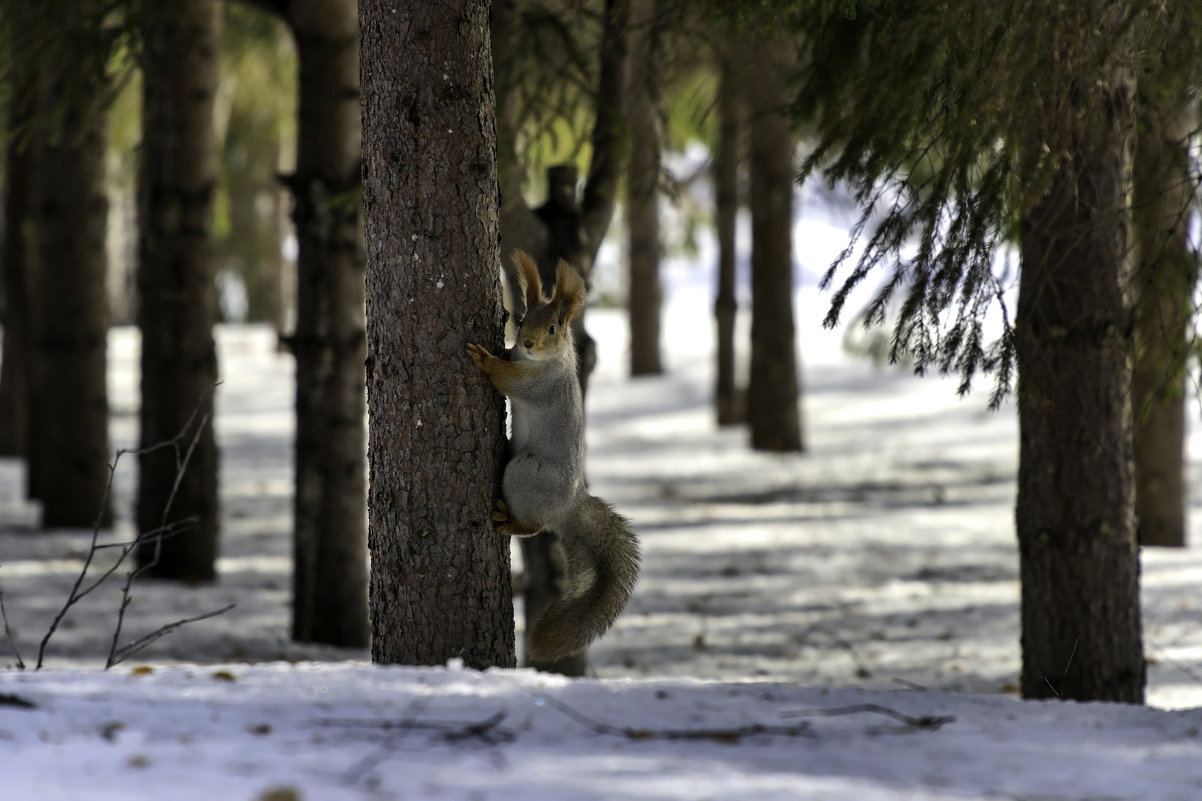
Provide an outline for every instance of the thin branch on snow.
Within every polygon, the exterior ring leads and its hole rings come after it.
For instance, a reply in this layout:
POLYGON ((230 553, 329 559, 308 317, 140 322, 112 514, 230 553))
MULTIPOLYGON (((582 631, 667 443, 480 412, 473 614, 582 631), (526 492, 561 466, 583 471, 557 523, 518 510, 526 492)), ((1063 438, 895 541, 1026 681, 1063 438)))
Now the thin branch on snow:
POLYGON ((709 741, 725 744, 737 744, 747 738, 759 736, 787 737, 812 736, 808 722, 786 725, 751 724, 727 728, 669 729, 652 729, 636 727, 618 726, 597 721, 556 698, 549 696, 538 696, 541 701, 596 734, 621 737, 631 740, 709 741))
MULTIPOLYGON (((344 774, 350 782, 357 782, 368 772, 392 756, 399 746, 401 739, 413 732, 433 732, 432 740, 448 744, 476 741, 483 745, 494 748, 511 744, 517 738, 514 730, 499 725, 506 719, 506 711, 500 710, 488 718, 473 722, 420 720, 409 718, 398 721, 382 720, 330 719, 320 721, 320 725, 332 726, 349 729, 371 729, 386 732, 387 738, 374 752, 366 755, 347 768, 344 774)), ((492 761, 497 763, 499 755, 492 761)))
POLYGON ((2 619, 6 639, 13 654, 16 660, 16 668, 23 671, 26 667, 23 661, 12 633, 8 619, 4 602, 4 596, 2 587, 0 587, 0 619, 2 619))
POLYGON ((926 715, 915 717, 887 707, 870 703, 823 709, 795 710, 780 713, 781 718, 810 717, 836 717, 859 714, 876 714, 891 718, 913 728, 933 731, 955 721, 955 716, 926 715))
MULTIPOLYGON (((205 426, 209 424, 213 415, 212 399, 220 381, 208 388, 209 411, 203 411, 206 398, 203 394, 197 401, 191 413, 175 437, 165 442, 156 444, 135 452, 140 455, 169 447, 174 451, 176 470, 172 487, 164 506, 160 526, 153 531, 160 531, 179 523, 168 523, 167 518, 188 466, 205 426), (192 434, 185 450, 181 453, 180 444, 191 430, 192 434)), ((132 600, 131 592, 134 581, 144 572, 154 567, 159 561, 163 536, 155 536, 153 540, 155 547, 153 557, 144 564, 138 566, 126 574, 126 579, 122 587, 122 597, 105 667, 109 669, 164 635, 188 623, 220 615, 232 608, 232 604, 224 608, 169 624, 122 647, 118 646, 124 623, 126 611, 132 600)), ((129 549, 123 551, 119 561, 123 561, 143 539, 140 535, 129 549)), ((195 520, 190 518, 189 524, 195 520)))
MULTIPOLYGON (((137 653, 150 644, 184 625, 218 616, 235 608, 237 604, 231 603, 224 607, 167 624, 152 632, 122 647, 111 650, 105 668, 111 668, 137 653)), ((128 602, 128 596, 124 596, 120 614, 123 615, 128 602)))
MULTIPOLYGON (((54 617, 39 646, 35 669, 43 667, 47 646, 70 609, 106 582, 141 544, 152 543, 156 546, 154 556, 147 564, 136 567, 126 574, 119 611, 105 668, 110 668, 147 646, 152 642, 186 624, 220 615, 232 609, 233 605, 168 624, 124 646, 118 646, 127 608, 132 600, 132 585, 136 578, 158 562, 160 544, 164 539, 183 533, 196 522, 195 516, 168 523, 166 519, 202 431, 212 418, 212 409, 203 412, 206 397, 202 395, 178 435, 169 440, 142 448, 126 448, 118 450, 109 468, 109 474, 100 502, 100 509, 104 509, 112 493, 114 478, 121 459, 127 455, 138 456, 169 447, 175 451, 176 472, 173 485, 163 512, 163 522, 159 527, 139 534, 128 542, 103 544, 99 542, 102 515, 98 514, 91 532, 91 541, 82 566, 63 604, 54 617), (115 561, 97 577, 84 586, 97 553, 108 548, 120 549, 115 561)), ((219 382, 209 389, 207 396, 211 398, 219 382)), ((8 617, 4 616, 5 629, 8 633, 8 617)), ((24 668, 18 654, 18 666, 24 668)))
POLYGON ((321 725, 346 728, 367 728, 389 731, 413 732, 417 731, 434 732, 438 739, 451 743, 477 739, 491 746, 508 744, 516 738, 512 729, 501 727, 500 723, 506 718, 506 712, 502 710, 483 720, 472 722, 405 719, 399 721, 381 720, 329 719, 319 721, 321 725))

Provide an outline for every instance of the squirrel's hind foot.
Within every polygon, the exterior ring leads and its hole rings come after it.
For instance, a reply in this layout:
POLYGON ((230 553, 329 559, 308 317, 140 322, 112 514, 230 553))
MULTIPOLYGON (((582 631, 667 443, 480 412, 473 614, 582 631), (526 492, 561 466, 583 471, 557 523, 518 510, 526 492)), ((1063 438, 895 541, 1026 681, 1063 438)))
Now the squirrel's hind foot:
POLYGON ((539 533, 541 527, 532 528, 511 518, 507 503, 502 499, 496 499, 496 509, 491 516, 494 526, 498 533, 506 534, 514 536, 531 536, 539 533))

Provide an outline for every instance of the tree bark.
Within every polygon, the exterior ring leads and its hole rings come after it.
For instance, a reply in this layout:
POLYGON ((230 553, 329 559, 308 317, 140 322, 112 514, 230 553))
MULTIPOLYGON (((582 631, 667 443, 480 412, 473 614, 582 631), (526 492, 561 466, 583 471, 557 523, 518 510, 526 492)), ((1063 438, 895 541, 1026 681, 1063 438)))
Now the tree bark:
POLYGON ((150 577, 195 582, 215 579, 219 532, 218 456, 213 427, 204 415, 211 413, 218 368, 213 333, 217 312, 212 235, 213 195, 217 171, 213 116, 222 5, 218 0, 184 0, 167 13, 151 10, 146 19, 143 71, 143 115, 138 282, 138 322, 142 333, 140 467, 136 509, 139 533, 145 535, 168 523, 194 518, 189 530, 165 539, 150 538, 138 548, 138 562, 150 577), (186 431, 181 447, 146 450, 171 440, 186 431), (185 466, 181 457, 195 436, 195 445, 185 466))
POLYGON ((289 17, 296 36, 300 66, 297 171, 291 182, 294 194, 294 219, 298 240, 297 326, 293 344, 297 363, 293 639, 361 648, 369 644, 366 498, 364 273, 361 233, 358 20, 354 0, 299 0, 290 5, 289 17))
MULTIPOLYGON (((1060 109, 1065 146, 1049 190, 1021 221, 1021 277, 1015 330, 1019 367, 1020 458, 1016 517, 1022 591, 1022 692, 1024 697, 1143 702, 1144 679, 1132 469, 1130 278, 1129 251, 1133 75, 1129 64, 1130 42, 1126 39, 1124 58, 1101 82, 1090 72, 1076 79, 1075 92, 1054 92, 1057 97, 1072 97, 1071 108, 1060 109)), ((1095 2, 1074 7, 1078 25, 1069 27, 1072 36, 1087 37, 1096 26, 1113 32, 1122 4, 1095 2)), ((1074 80, 1071 50, 1081 43, 1065 36, 1065 63, 1048 80, 1074 80)))
POLYGON ((751 346, 747 407, 752 449, 768 451, 803 451, 803 443, 793 307, 792 253, 791 246, 795 139, 784 113, 791 98, 786 80, 787 50, 780 41, 768 41, 757 35, 752 44, 756 79, 747 85, 751 107, 749 123, 750 206, 752 215, 751 346))
POLYGON ((498 239, 498 194, 487 2, 472 0, 433 4, 360 0, 367 305, 367 381, 370 477, 368 538, 371 557, 372 659, 384 663, 439 664, 456 657, 472 668, 515 664, 508 539, 493 532, 490 515, 497 494, 504 449, 503 402, 465 354, 466 343, 476 341, 498 350, 502 345, 498 239))
MULTIPOLYGON (((30 357, 30 312, 32 301, 28 285, 28 272, 32 262, 29 255, 32 230, 32 185, 36 170, 36 151, 32 141, 24 147, 19 147, 15 137, 9 137, 5 150, 3 252, 0 257, 3 285, 3 353, 0 365, 0 455, 26 458, 29 451, 29 372, 32 368, 30 357)), ((10 124, 28 123, 32 115, 17 112, 10 119, 10 124)))
POLYGON ((628 241, 628 308, 630 331, 630 372, 632 376, 658 375, 663 373, 660 343, 662 294, 660 279, 660 258, 661 250, 658 197, 661 141, 663 137, 658 80, 662 66, 653 22, 654 0, 644 0, 639 7, 638 27, 642 32, 636 45, 629 95, 631 152, 627 165, 627 200, 625 205, 628 241))
MULTIPOLYGON (((38 305, 33 316, 34 367, 29 404, 37 409, 31 434, 30 487, 43 504, 42 527, 89 527, 111 523, 111 504, 104 501, 109 472, 108 410, 106 365, 109 312, 105 282, 107 271, 105 248, 108 203, 104 192, 105 114, 96 107, 95 98, 103 92, 103 76, 76 64, 61 64, 47 78, 47 106, 56 109, 63 126, 53 134, 45 132, 35 179, 36 264, 30 272, 33 296, 38 305)), ((87 31, 82 18, 95 9, 83 3, 68 19, 56 21, 66 30, 87 31)))
POLYGON ((1192 342, 1193 291, 1198 279, 1198 260, 1190 245, 1187 227, 1194 192, 1188 147, 1194 117, 1188 110, 1189 97, 1185 82, 1151 76, 1138 82, 1139 124, 1135 142, 1133 198, 1134 250, 1136 259, 1135 352, 1132 392, 1134 408, 1134 453, 1138 539, 1144 545, 1183 547, 1186 543, 1187 494, 1185 454, 1186 381, 1192 342))
POLYGON ((740 81, 736 74, 738 54, 727 51, 722 59, 717 112, 719 125, 718 142, 713 164, 713 177, 715 197, 715 225, 719 251, 718 255, 717 286, 714 311, 716 323, 716 361, 715 400, 717 423, 722 427, 746 422, 745 406, 736 384, 735 353, 735 325, 737 314, 736 281, 736 229, 739 204, 739 164, 741 116, 740 81))

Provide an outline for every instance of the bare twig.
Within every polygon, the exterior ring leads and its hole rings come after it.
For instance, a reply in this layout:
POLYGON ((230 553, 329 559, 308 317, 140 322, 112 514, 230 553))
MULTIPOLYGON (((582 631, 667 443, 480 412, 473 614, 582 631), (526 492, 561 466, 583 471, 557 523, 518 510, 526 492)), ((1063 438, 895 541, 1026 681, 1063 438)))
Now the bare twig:
MULTIPOLYGON (((221 608, 167 624, 152 632, 118 649, 114 647, 106 662, 105 669, 109 669, 135 654, 156 640, 187 624, 218 616, 235 608, 236 604, 232 603, 221 608)), ((128 602, 126 595, 121 608, 122 615, 128 602)))
MULTIPOLYGON (((1072 662, 1074 660, 1077 649, 1079 645, 1079 636, 1075 641, 1071 652, 1062 675, 1061 684, 1062 688, 1067 682, 1072 662)), ((1063 696, 1059 689, 1055 686, 1050 678, 1045 674, 1041 674, 1041 677, 1056 696, 1063 701, 1063 696)))
MULTIPOLYGON (((206 398, 205 394, 200 397, 178 434, 169 441, 145 448, 139 454, 150 453, 166 447, 172 448, 175 456, 176 470, 172 487, 165 504, 157 531, 166 530, 170 525, 167 519, 189 463, 205 426, 209 424, 212 416, 212 397, 220 381, 208 388, 209 410, 202 412, 206 398), (192 434, 186 448, 181 455, 180 444, 192 429, 192 434), (199 422, 193 427, 199 416, 199 422)), ((153 540, 155 546, 152 558, 128 572, 121 591, 122 597, 106 663, 107 670, 163 635, 187 623, 215 616, 229 610, 232 606, 172 624, 120 648, 118 644, 124 624, 126 610, 132 600, 131 592, 133 583, 141 574, 157 565, 161 555, 162 536, 156 536, 153 540)), ((121 555, 123 561, 130 551, 126 551, 121 555)), ((142 540, 141 534, 134 542, 142 540)))
POLYGON ((2 619, 6 639, 11 649, 16 660, 16 667, 20 670, 24 670, 26 666, 22 659, 11 630, 7 616, 4 600, 4 596, 2 587, 0 587, 0 619, 2 619))
POLYGON ((746 738, 760 736, 792 737, 812 735, 808 722, 789 725, 752 724, 727 728, 667 729, 653 729, 612 725, 595 720, 556 698, 549 696, 538 696, 542 702, 596 734, 615 736, 631 740, 657 740, 710 741, 725 744, 737 744, 746 738))
MULTIPOLYGON (((96 554, 102 517, 99 513, 92 527, 90 546, 84 559, 84 563, 71 588, 66 599, 53 619, 39 646, 35 669, 40 670, 44 663, 45 652, 50 640, 56 632, 59 624, 65 615, 81 599, 80 589, 96 554)), ((117 451, 112 463, 108 465, 109 475, 99 505, 101 510, 107 508, 108 500, 111 494, 116 469, 122 456, 129 451, 122 449, 117 451)), ((125 552, 118 560, 118 564, 125 558, 125 552)))
POLYGON ((891 718, 914 728, 932 730, 936 730, 948 723, 954 722, 955 716, 926 715, 918 717, 911 716, 890 708, 875 704, 859 704, 841 707, 786 711, 779 714, 782 718, 805 717, 835 717, 867 713, 880 715, 891 718))
POLYGON ((489 745, 507 744, 515 738, 512 730, 499 726, 506 718, 505 710, 499 710, 488 718, 478 721, 450 721, 422 720, 410 718, 399 720, 328 719, 320 721, 320 725, 347 728, 368 728, 386 731, 402 731, 407 732, 420 731, 433 732, 444 742, 459 742, 473 739, 477 739, 489 745))
MULTIPOLYGON (((372 729, 386 732, 386 738, 373 752, 365 755, 343 772, 349 781, 356 782, 366 773, 387 759, 398 749, 401 739, 411 732, 432 732, 436 740, 451 744, 474 740, 493 748, 510 744, 516 737, 513 730, 499 725, 506 719, 506 711, 500 710, 491 716, 479 721, 438 721, 409 718, 397 721, 387 720, 331 719, 320 721, 320 725, 352 729, 372 729)), ((500 757, 494 754, 494 762, 500 757)))
MULTIPOLYGON (((230 609, 233 605, 167 625, 124 646, 118 646, 123 625, 125 612, 132 600, 131 591, 134 580, 144 571, 157 563, 163 539, 182 533, 197 521, 192 517, 168 523, 167 517, 203 428, 211 419, 212 411, 202 411, 207 397, 202 395, 179 433, 170 440, 143 448, 120 448, 109 466, 109 474, 100 503, 100 510, 105 509, 112 492, 114 478, 121 459, 127 455, 139 456, 170 447, 176 454, 176 472, 172 489, 164 508, 161 525, 126 542, 101 544, 99 539, 103 515, 98 513, 91 532, 91 541, 82 566, 63 604, 54 617, 39 646, 35 669, 40 669, 44 663, 46 649, 62 620, 72 607, 99 587, 120 568, 140 545, 153 542, 155 546, 154 556, 149 562, 128 572, 122 588, 122 598, 105 669, 119 663, 155 640, 185 624, 222 614, 230 609), (97 553, 107 548, 117 548, 120 552, 114 562, 96 578, 84 586, 97 553), (190 434, 185 448, 180 447, 190 434)), ((207 391, 210 400, 218 382, 207 391)))

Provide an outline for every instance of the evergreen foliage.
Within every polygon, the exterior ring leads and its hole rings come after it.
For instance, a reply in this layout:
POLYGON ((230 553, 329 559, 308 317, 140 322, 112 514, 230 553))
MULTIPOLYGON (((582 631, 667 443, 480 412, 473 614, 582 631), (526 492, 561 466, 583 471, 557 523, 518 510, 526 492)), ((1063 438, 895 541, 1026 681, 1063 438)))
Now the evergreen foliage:
MULTIPOLYGON (((835 326, 852 291, 878 266, 887 265, 890 272, 865 312, 864 325, 882 324, 896 303, 890 360, 911 356, 916 370, 958 371, 965 393, 979 371, 992 371, 997 379, 990 404, 997 405, 1011 385, 1015 366, 1015 342, 1004 294, 1012 277, 997 269, 1000 244, 1017 236, 1017 221, 1040 200, 1074 146, 1073 98, 1086 86, 1106 80, 1124 36, 1133 35, 1138 53, 1163 54, 1162 42, 1148 40, 1148 20, 1158 15, 1198 15, 1198 11, 1145 0, 1133 3, 1118 24, 1099 26, 1090 37, 1065 37, 1065 26, 1076 24, 1070 9, 1024 0, 931 2, 924 0, 894 2, 822 0, 811 7, 823 35, 807 36, 809 65, 792 112, 814 128, 817 144, 802 165, 801 180, 819 171, 829 182, 850 185, 862 210, 849 244, 822 279, 825 287, 836 286, 825 325, 835 326), (984 316, 996 304, 1002 308, 1003 334, 989 342, 984 316), (1085 42, 1079 50, 1064 46, 1065 40, 1085 42)), ((1189 60, 1178 57, 1167 62, 1176 70, 1189 60)))

